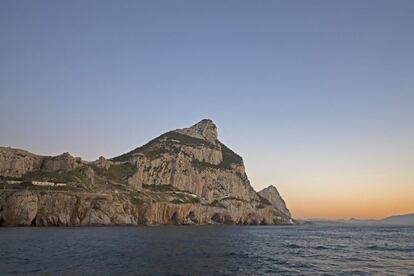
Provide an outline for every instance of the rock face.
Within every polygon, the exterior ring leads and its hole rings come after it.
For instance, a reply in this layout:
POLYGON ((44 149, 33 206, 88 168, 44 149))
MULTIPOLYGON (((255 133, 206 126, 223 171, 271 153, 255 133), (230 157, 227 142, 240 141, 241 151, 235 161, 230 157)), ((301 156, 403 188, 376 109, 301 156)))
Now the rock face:
POLYGON ((269 201, 275 209, 279 210, 280 212, 288 217, 291 217, 291 214, 287 207, 285 202, 281 196, 280 195, 277 189, 272 185, 258 192, 258 194, 269 201))
POLYGON ((213 121, 209 119, 205 119, 189 128, 180 129, 176 130, 176 132, 200 139, 204 139, 213 144, 216 144, 218 137, 217 128, 213 121))
POLYGON ((0 176, 13 177, 20 177, 26 173, 38 170, 53 171, 64 170, 68 171, 82 166, 83 164, 81 158, 76 158, 67 153, 56 156, 42 156, 34 154, 24 150, 5 147, 0 147, 0 176))
POLYGON ((0 175, 11 177, 19 177, 24 174, 31 171, 35 170, 40 169, 44 159, 44 157, 33 154, 23 150, 4 147, 0 147, 0 175))
POLYGON ((54 157, 50 157, 44 158, 41 168, 41 169, 49 171, 55 171, 62 170, 67 171, 72 170, 81 166, 82 166, 82 162, 80 158, 76 158, 72 156, 68 153, 64 153, 62 154, 54 157))
POLYGON ((292 224, 291 214, 276 189, 272 186, 256 194, 250 183, 246 174, 242 158, 224 145, 218 139, 217 127, 211 120, 205 119, 191 127, 168 132, 127 153, 108 160, 102 157, 93 162, 86 162, 67 153, 54 157, 35 155, 22 150, 6 148, 0 148, 0 176, 6 184, 8 178, 25 182, 42 181, 58 183, 66 189, 52 187, 53 191, 25 186, 21 189, 16 185, 0 193, 0 225, 32 225, 37 226, 60 225, 162 224, 213 224, 217 223, 240 224, 292 224))
POLYGON ((0 200, 2 202, 0 205, 0 223, 4 225, 13 226, 29 226, 35 217, 38 211, 38 198, 28 191, 18 191, 14 193, 12 197, 8 196, 7 197, 7 193, 2 193, 0 200))
POLYGON ((29 191, 18 191, 14 192, 1 192, 0 197, 0 226, 63 226, 96 225, 176 225, 201 224, 233 224, 250 225, 287 224, 292 223, 283 216, 277 216, 271 208, 256 209, 248 204, 231 205, 227 208, 191 203, 175 204, 167 202, 159 202, 137 206, 121 195, 113 196, 95 194, 73 193, 60 193, 29 191))

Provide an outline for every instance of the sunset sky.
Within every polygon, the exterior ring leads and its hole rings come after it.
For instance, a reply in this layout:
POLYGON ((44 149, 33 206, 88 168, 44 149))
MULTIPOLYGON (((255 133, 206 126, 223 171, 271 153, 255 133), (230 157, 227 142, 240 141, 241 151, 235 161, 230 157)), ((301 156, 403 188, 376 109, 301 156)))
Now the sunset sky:
POLYGON ((58 154, 68 151, 87 160, 93 160, 101 155, 112 157, 130 150, 169 130, 189 126, 204 118, 212 118, 218 127, 220 139, 243 157, 251 183, 256 191, 272 184, 278 188, 296 218, 377 218, 414 211, 414 1, 355 1, 218 1, 12 1, 2 0, 0 4, 0 145, 22 148, 41 154, 58 154))

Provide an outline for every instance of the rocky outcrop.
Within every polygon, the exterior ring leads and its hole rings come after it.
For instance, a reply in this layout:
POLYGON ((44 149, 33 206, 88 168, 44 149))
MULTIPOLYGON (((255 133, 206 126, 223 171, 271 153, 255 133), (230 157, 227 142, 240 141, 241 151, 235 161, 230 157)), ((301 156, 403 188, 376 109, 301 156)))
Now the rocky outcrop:
POLYGON ((42 156, 34 154, 24 150, 5 147, 0 147, 0 175, 8 177, 20 177, 26 173, 38 170, 51 171, 55 171, 62 170, 67 171, 80 167, 85 163, 79 158, 74 157, 67 153, 56 156, 42 156))
POLYGON ((242 158, 222 144, 217 138, 217 128, 211 120, 203 120, 189 128, 169 132, 155 139, 149 143, 127 154, 113 159, 115 161, 129 162, 137 166, 137 171, 129 180, 129 185, 139 189, 143 184, 160 185, 171 185, 185 191, 189 191, 210 202, 227 198, 236 198, 248 201, 258 200, 258 196, 251 186, 246 174, 242 158))
POLYGON ((216 142, 218 138, 218 134, 216 125, 214 124, 212 120, 208 119, 203 119, 203 120, 189 128, 179 129, 176 130, 176 132, 196 138, 200 139, 204 139, 208 141, 213 144, 216 144, 216 142))
POLYGON ((97 167, 107 170, 108 170, 112 163, 110 160, 108 160, 102 156, 100 156, 94 163, 97 167))
POLYGON ((211 120, 205 119, 191 127, 168 132, 129 152, 111 159, 100 158, 93 162, 86 162, 67 153, 55 157, 34 155, 26 151, 0 147, 0 181, 8 178, 19 179, 25 183, 32 181, 45 181, 49 183, 60 183, 51 191, 36 187, 26 186, 19 188, 16 185, 0 193, 0 225, 34 225, 38 226, 61 225, 160 224, 211 224, 220 223, 243 224, 292 224, 291 214, 276 189, 272 186, 258 193, 254 191, 245 172, 244 162, 242 158, 218 140, 217 128, 211 120))
POLYGON ((22 192, 4 192, 0 194, 0 226, 65 226, 88 225, 122 225, 137 224, 137 216, 139 212, 135 209, 128 200, 114 199, 110 196, 104 196, 96 194, 74 193, 62 193, 29 191, 22 192))
POLYGON ((31 192, 22 190, 24 191, 18 191, 11 194, 4 192, 0 194, 0 225, 13 226, 30 226, 38 211, 38 197, 31 192))
POLYGON ((0 175, 10 177, 19 177, 28 172, 40 169, 43 163, 44 157, 30 153, 30 152, 23 150, 6 147, 0 147, 0 175))
POLYGON ((48 171, 56 171, 61 170, 68 171, 82 166, 82 162, 81 158, 76 158, 72 156, 68 153, 67 152, 60 155, 53 157, 45 157, 42 164, 41 169, 48 171))
POLYGON ((291 214, 289 210, 286 205, 285 201, 283 199, 280 195, 277 189, 272 185, 258 192, 259 195, 269 201, 274 208, 279 211, 287 217, 291 217, 291 214))

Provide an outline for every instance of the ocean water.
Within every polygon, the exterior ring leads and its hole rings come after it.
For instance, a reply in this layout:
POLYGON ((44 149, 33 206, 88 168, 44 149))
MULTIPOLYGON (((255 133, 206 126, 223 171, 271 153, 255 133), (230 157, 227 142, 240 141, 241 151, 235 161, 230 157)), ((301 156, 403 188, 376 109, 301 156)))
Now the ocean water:
POLYGON ((414 272, 414 227, 346 226, 331 226, 304 225, 300 226, 181 226, 135 227, 59 228, 0 228, 0 274, 21 274, 62 275, 85 274, 178 275, 199 275, 268 274, 291 275, 305 274, 316 275, 370 275, 375 274, 408 275, 414 272))

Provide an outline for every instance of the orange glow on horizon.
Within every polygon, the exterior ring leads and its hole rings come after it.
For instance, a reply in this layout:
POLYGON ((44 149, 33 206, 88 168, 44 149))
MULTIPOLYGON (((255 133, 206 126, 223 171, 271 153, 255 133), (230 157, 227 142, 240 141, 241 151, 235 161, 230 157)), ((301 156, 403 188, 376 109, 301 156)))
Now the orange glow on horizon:
POLYGON ((352 169, 346 171, 330 169, 323 172, 322 167, 312 167, 312 164, 306 164, 291 173, 284 172, 283 176, 277 171, 271 179, 255 179, 255 183, 274 183, 286 203, 294 218, 301 219, 380 219, 390 216, 414 213, 414 180, 410 168, 402 165, 394 168, 383 168, 372 171, 352 169), (301 171, 300 175, 297 171, 301 171))
POLYGON ((287 203, 294 218, 301 219, 319 218, 324 219, 347 219, 351 218, 364 219, 379 219, 394 215, 414 213, 414 200, 406 200, 391 202, 375 202, 351 200, 308 200, 302 201, 292 200, 287 203))

